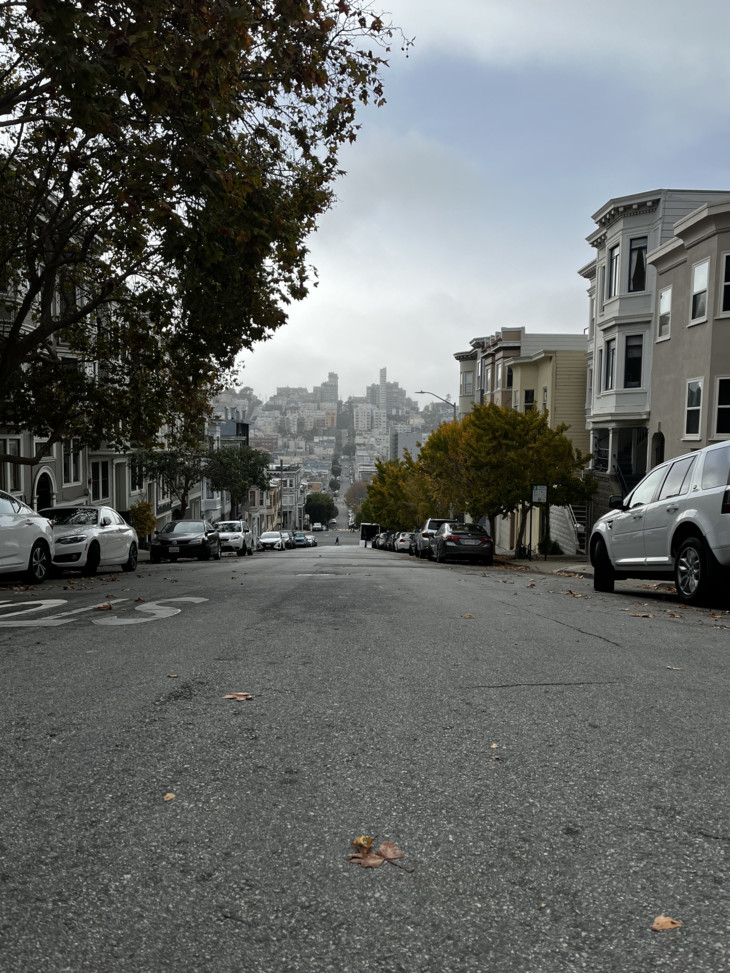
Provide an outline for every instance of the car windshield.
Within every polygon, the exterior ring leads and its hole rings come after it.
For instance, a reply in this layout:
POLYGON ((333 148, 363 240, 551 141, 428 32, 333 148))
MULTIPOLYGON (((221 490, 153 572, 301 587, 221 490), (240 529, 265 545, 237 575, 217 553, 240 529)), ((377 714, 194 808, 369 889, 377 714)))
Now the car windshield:
POLYGON ((43 511, 43 516, 45 516, 53 522, 55 526, 73 525, 78 526, 94 526, 98 524, 99 520, 99 511, 97 508, 78 507, 74 508, 54 508, 43 511))
POLYGON ((269 532, 265 532, 261 535, 261 539, 270 539, 279 540, 281 536, 277 533, 269 532))
POLYGON ((236 531, 240 532, 242 529, 241 522, 219 522, 216 526, 219 531, 233 532, 236 531))
POLYGON ((171 521, 164 525, 161 532, 163 534, 169 534, 174 532, 179 533, 205 533, 205 527, 203 522, 195 521, 189 521, 181 520, 179 521, 171 521))

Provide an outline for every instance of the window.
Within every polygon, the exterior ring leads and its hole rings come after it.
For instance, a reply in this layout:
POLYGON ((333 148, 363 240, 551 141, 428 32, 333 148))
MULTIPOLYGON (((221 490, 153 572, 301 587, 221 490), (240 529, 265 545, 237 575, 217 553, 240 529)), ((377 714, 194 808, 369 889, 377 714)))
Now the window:
POLYGON ((65 485, 72 484, 80 482, 80 448, 78 439, 72 439, 63 443, 63 480, 65 485))
POLYGON ((619 245, 610 248, 608 252, 608 276, 607 299, 618 296, 618 289, 620 265, 619 260, 619 245))
POLYGON ((670 286, 661 290, 659 296, 657 338, 665 338, 670 336, 672 292, 672 287, 670 286))
POLYGON ((722 259, 723 272, 721 298, 721 313, 730 312, 730 254, 725 253, 722 259))
POLYGON ((547 410, 548 398, 548 391, 547 387, 543 387, 542 392, 542 410, 545 411, 547 410))
POLYGON ((717 436, 726 435, 730 435, 730 378, 719 378, 717 384, 717 396, 716 419, 715 432, 717 436))
POLYGON ((695 379, 687 382, 685 422, 685 436, 690 436, 699 439, 702 392, 702 379, 695 379))
POLYGON ((709 260, 706 260, 693 267, 692 274, 692 283, 691 322, 699 321, 705 319, 707 315, 707 296, 709 269, 709 260))
POLYGON ((487 366, 485 369, 485 380, 484 389, 486 393, 490 393, 492 389, 491 386, 491 366, 487 366))
POLYGON ((693 454, 693 456, 685 458, 674 463, 671 467, 657 499, 660 500, 672 497, 686 494, 689 490, 690 478, 690 474, 696 458, 693 454))
POLYGON ((629 269, 629 292, 644 291, 646 288, 646 266, 647 238, 646 236, 630 240, 629 269))
POLYGON ((513 407, 515 410, 519 410, 519 390, 514 390, 513 395, 513 407))
POLYGON ((629 508, 643 505, 652 501, 659 485, 664 478, 667 472, 667 466, 662 466, 654 469, 636 488, 628 501, 629 508))
POLYGON ((496 379, 495 388, 498 390, 502 388, 502 373, 503 367, 501 362, 496 365, 496 379))
POLYGON ((460 394, 464 396, 469 396, 473 395, 473 388, 474 372, 472 371, 461 372, 461 387, 460 394))
POLYGON ((605 358, 604 389, 609 390, 614 389, 615 354, 616 352, 616 339, 611 339, 606 341, 605 346, 605 358))
POLYGON ((603 374, 603 349, 601 348, 598 353, 598 367, 596 372, 597 388, 596 390, 599 394, 602 390, 603 386, 602 382, 603 374))
MULTIPOLYGON (((21 470, 20 465, 10 462, 5 463, 0 463, 0 488, 12 491, 21 491, 21 470)), ((20 445, 20 439, 12 438, 0 439, 0 453, 21 457, 20 445)))
POLYGON ((603 312, 604 308, 604 303, 606 291, 605 285, 606 279, 606 270, 605 265, 601 265, 599 272, 599 286, 598 291, 600 302, 600 311, 603 312))
POLYGON ((592 401, 593 393, 593 369, 589 367, 587 370, 587 405, 589 406, 592 401))
POLYGON ((510 390, 513 386, 513 371, 512 367, 508 365, 506 368, 506 388, 510 390))
POLYGON ((630 335, 626 337, 625 347, 624 388, 641 388, 642 370, 643 339, 642 335, 630 335))
POLYGON ((109 497, 109 465, 108 461, 96 461, 91 464, 92 483, 91 486, 91 493, 92 501, 97 501, 103 498, 109 497))
POLYGON ((702 472, 701 489, 706 490, 727 485, 730 481, 730 447, 724 447, 707 451, 702 472))
POLYGON ((525 389, 524 392, 524 411, 527 412, 534 408, 535 404, 535 389, 525 389))
POLYGON ((130 489, 133 491, 139 491, 143 489, 144 484, 143 467, 133 455, 130 461, 130 489))

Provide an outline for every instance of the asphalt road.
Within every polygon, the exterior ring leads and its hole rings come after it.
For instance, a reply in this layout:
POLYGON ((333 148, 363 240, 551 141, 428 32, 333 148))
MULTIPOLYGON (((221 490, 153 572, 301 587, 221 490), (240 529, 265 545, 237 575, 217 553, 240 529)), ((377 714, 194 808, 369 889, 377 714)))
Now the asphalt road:
POLYGON ((31 591, 0 587, 0 654, 3 674, 0 899, 0 967, 5 973, 143 971, 462 973, 570 973, 574 971, 717 973, 728 968, 728 648, 730 613, 683 608, 654 586, 626 588, 614 595, 595 594, 587 580, 504 569, 439 565, 360 547, 352 534, 319 533, 317 548, 205 563, 142 565, 136 575, 102 573, 95 580, 63 579, 31 591), (361 834, 397 843, 411 873, 390 864, 369 870, 347 861, 351 841, 361 834), (682 922, 679 929, 652 933, 651 924, 662 913, 682 922), (251 693, 247 702, 222 698, 232 692, 251 693))

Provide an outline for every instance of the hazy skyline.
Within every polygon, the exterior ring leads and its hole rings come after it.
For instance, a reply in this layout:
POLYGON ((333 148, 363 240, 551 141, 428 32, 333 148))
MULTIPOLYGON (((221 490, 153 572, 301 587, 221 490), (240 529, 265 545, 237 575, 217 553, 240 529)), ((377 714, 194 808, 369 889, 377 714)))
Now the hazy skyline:
POLYGON ((679 0, 614 1, 611 5, 561 0, 548 5, 535 0, 455 0, 447 9, 426 0, 394 0, 382 6, 415 42, 408 60, 395 53, 385 74, 387 106, 364 112, 359 140, 342 155, 346 175, 337 186, 338 201, 310 240, 311 262, 317 268, 319 284, 305 301, 290 308, 290 323, 244 358, 239 380, 267 398, 281 385, 318 385, 331 370, 339 373, 341 398, 363 394, 382 368, 410 393, 422 387, 443 396, 458 393, 458 365, 452 354, 468 347, 469 340, 507 326, 523 326, 530 332, 582 332, 588 323, 586 284, 576 271, 593 257, 585 238, 594 227, 590 215, 611 197, 663 188, 730 190, 727 160, 730 70, 725 48, 730 29, 730 5, 720 0, 699 0, 690 6, 679 0))

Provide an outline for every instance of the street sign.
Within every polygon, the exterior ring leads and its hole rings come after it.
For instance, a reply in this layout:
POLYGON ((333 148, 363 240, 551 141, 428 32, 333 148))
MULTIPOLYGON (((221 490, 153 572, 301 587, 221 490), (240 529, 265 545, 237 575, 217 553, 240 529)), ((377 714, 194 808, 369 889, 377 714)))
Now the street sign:
POLYGON ((532 503, 535 504, 539 503, 546 504, 547 502, 547 496, 548 488, 546 484, 532 484, 532 503))

